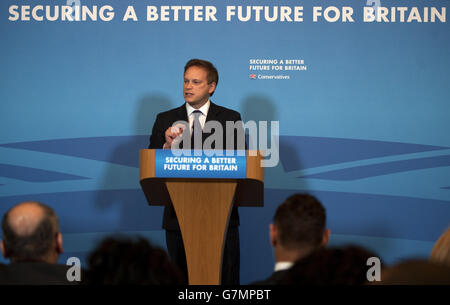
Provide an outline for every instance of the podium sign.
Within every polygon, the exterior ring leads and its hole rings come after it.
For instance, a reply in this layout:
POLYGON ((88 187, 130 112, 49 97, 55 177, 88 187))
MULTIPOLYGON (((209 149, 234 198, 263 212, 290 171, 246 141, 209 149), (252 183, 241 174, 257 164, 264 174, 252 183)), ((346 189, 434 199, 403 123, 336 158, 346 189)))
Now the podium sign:
POLYGON ((245 151, 239 154, 236 150, 233 155, 229 156, 225 153, 219 155, 212 152, 210 154, 203 152, 196 152, 200 154, 192 153, 188 155, 182 155, 178 156, 173 154, 171 150, 157 150, 155 153, 155 177, 162 178, 201 178, 238 179, 242 179, 246 178, 247 162, 245 151))

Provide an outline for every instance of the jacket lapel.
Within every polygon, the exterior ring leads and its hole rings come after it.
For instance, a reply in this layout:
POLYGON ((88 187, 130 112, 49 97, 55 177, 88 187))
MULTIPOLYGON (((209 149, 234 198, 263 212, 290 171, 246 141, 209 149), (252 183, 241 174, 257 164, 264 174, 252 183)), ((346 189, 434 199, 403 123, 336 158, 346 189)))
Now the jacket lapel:
POLYGON ((177 121, 180 120, 188 122, 188 117, 186 109, 186 105, 184 104, 178 108, 176 113, 177 115, 177 121))
MULTIPOLYGON (((220 112, 220 108, 215 105, 214 103, 210 102, 210 108, 209 108, 205 123, 209 121, 215 121, 213 120, 219 121, 218 119, 220 112)), ((203 132, 202 137, 202 142, 204 143, 206 139, 207 138, 212 134, 211 132, 209 133, 203 132)), ((213 148, 214 150, 215 146, 213 143, 213 148)))
POLYGON ((210 107, 206 118, 206 122, 209 121, 217 120, 217 119, 219 115, 220 111, 219 107, 216 107, 218 106, 211 102, 210 103, 210 107))
MULTIPOLYGON (((181 105, 176 111, 176 119, 173 121, 184 121, 188 123, 189 122, 185 104, 181 105)), ((181 142, 179 148, 182 149, 183 147, 183 142, 181 142)))

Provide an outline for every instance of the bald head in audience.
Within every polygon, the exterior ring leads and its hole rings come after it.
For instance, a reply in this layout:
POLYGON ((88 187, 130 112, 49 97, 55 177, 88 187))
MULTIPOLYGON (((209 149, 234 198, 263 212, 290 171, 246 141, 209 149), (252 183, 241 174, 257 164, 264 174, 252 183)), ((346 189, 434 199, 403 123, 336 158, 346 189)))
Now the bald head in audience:
POLYGON ((0 244, 1 250, 4 257, 11 259, 12 262, 29 261, 52 263, 56 263, 60 255, 63 251, 62 244, 62 236, 59 231, 58 218, 54 210, 44 204, 37 202, 23 202, 10 209, 4 216, 2 222, 3 239, 0 244))

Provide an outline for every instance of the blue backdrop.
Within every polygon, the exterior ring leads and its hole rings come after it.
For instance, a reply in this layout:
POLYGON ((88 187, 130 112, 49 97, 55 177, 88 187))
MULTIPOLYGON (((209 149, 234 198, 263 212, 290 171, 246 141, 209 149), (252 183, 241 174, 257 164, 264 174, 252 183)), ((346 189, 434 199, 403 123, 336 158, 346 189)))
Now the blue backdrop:
MULTIPOLYGON (((355 243, 366 246, 379 254, 383 262, 389 264, 408 257, 428 257, 434 242, 450 223, 450 91, 448 85, 450 73, 450 28, 447 22, 393 22, 363 22, 362 11, 366 1, 309 0, 303 1, 147 1, 81 1, 81 5, 112 5, 116 17, 110 21, 9 21, 11 5, 65 5, 66 1, 38 1, 4 0, 0 2, 0 204, 0 215, 16 203, 26 200, 36 200, 49 204, 59 214, 66 252, 59 261, 64 262, 68 256, 77 256, 83 259, 102 237, 114 232, 142 235, 165 248, 164 233, 161 229, 162 207, 149 207, 139 186, 138 149, 146 148, 156 114, 182 104, 183 65, 191 58, 202 58, 212 61, 219 70, 220 82, 212 100, 221 105, 240 111, 244 120, 278 120, 280 124, 280 161, 277 167, 266 169, 265 208, 240 208, 241 264, 241 283, 246 283, 266 277, 273 271, 273 257, 269 240, 268 227, 276 207, 288 196, 296 192, 307 192, 317 196, 326 207, 332 245, 355 243), (226 20, 226 5, 303 6, 303 22, 280 22, 226 20), (209 5, 217 7, 216 22, 176 21, 146 21, 146 5, 209 5), (250 59, 304 59, 305 71, 250 70, 250 59), (322 18, 313 23, 312 7, 352 6, 354 22, 327 22, 322 18), (138 20, 121 21, 128 5, 135 7, 138 20), (259 75, 286 75, 290 79, 260 79, 259 75)), ((449 1, 381 1, 381 5, 415 7, 422 11, 425 6, 449 9, 449 1)))

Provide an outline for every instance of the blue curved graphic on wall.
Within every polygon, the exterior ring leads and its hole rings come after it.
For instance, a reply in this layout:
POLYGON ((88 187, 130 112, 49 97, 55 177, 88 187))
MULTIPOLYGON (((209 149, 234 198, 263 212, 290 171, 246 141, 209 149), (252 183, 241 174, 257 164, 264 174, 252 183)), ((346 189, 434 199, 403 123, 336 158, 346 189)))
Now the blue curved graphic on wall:
POLYGON ((301 178, 313 178, 329 180, 354 180, 377 176, 407 171, 450 166, 450 155, 441 156, 424 158, 420 158, 409 160, 396 161, 377 164, 353 167, 347 169, 337 170, 321 173, 302 176, 301 178))
POLYGON ((57 154, 84 158, 88 159, 109 162, 134 167, 139 167, 139 162, 138 153, 139 149, 148 148, 149 136, 115 136, 113 137, 95 137, 85 138, 65 139, 38 141, 25 142, 1 144, 0 147, 6 147, 57 154))
MULTIPOLYGON (((340 191, 446 200, 450 200, 449 193, 445 191, 448 186, 448 168, 450 161, 450 148, 403 143, 362 140, 281 136, 280 141, 280 163, 276 168, 266 168, 266 188, 315 189, 336 191, 336 186, 340 186, 340 191), (392 179, 398 180, 395 190, 391 187, 392 179), (426 189, 435 190, 427 196, 426 189), (403 189, 402 184, 410 189, 403 189), (347 156, 344 149, 350 152, 347 156)), ((10 187, 0 192, 0 196, 20 195, 24 193, 50 193, 56 190, 60 192, 105 189, 138 189, 139 149, 147 148, 148 136, 104 137, 65 139, 0 144, 0 156, 3 164, 0 182, 10 187), (33 184, 37 178, 49 183, 33 184)))
POLYGON ((321 137, 292 136, 280 136, 280 156, 283 163, 283 167, 286 172, 307 168, 354 161, 398 155, 434 151, 444 149, 448 149, 448 147, 403 143, 380 141, 374 141, 354 139, 325 138, 321 137))
POLYGON ((0 164, 0 177, 5 177, 20 180, 32 182, 49 182, 53 181, 74 180, 87 179, 87 178, 79 176, 72 175, 50 171, 45 170, 26 167, 4 164, 0 164))

